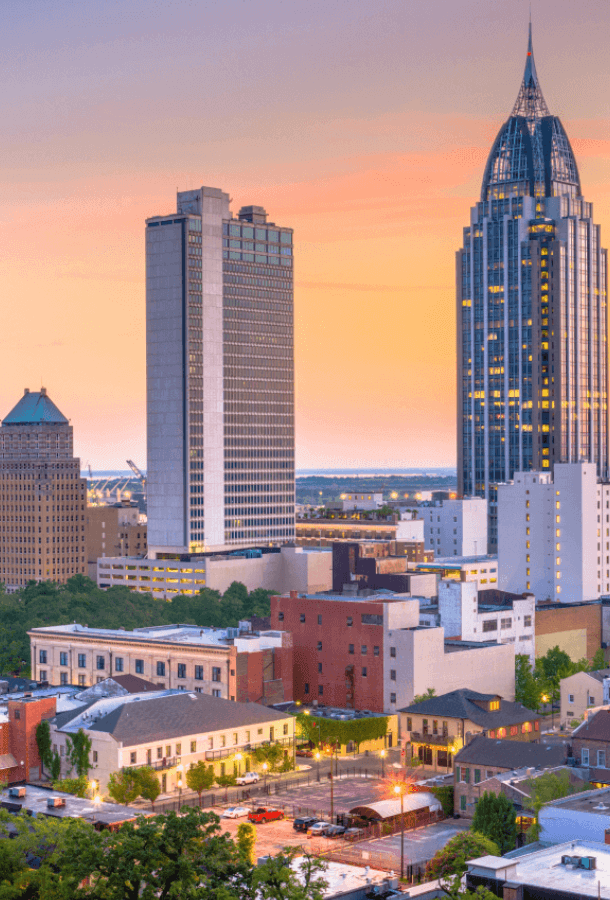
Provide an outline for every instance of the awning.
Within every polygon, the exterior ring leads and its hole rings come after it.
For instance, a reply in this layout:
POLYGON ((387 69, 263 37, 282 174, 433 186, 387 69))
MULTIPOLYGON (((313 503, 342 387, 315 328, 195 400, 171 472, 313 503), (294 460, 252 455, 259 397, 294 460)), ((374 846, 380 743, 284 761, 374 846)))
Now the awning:
MULTIPOLYGON (((397 798, 377 802, 352 808, 349 814, 376 820, 383 820, 393 818, 401 815, 401 800, 397 798)), ((440 811, 443 807, 434 795, 428 792, 415 792, 403 796, 403 812, 415 812, 426 809, 432 812, 440 811)))

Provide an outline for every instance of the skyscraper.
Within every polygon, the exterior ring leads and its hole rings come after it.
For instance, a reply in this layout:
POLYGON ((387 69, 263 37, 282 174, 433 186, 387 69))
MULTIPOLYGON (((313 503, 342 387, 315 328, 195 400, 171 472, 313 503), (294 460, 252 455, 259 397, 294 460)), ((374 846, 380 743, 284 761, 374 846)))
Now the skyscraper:
POLYGON ((608 374, 607 251, 601 248, 600 229, 593 221, 592 204, 583 199, 576 160, 561 121, 550 114, 539 84, 534 60, 530 28, 524 77, 511 115, 501 127, 487 160, 479 203, 471 211, 471 225, 464 229, 464 245, 457 255, 458 477, 460 493, 488 497, 490 513, 489 534, 490 550, 497 544, 495 484, 509 480, 515 471, 552 470, 555 462, 594 462, 600 478, 608 477, 608 374))
POLYGON ((294 539, 294 373, 292 229, 269 224, 263 207, 243 206, 236 219, 230 215, 228 194, 210 187, 178 193, 176 213, 146 220, 148 507, 148 556, 162 556, 284 544, 294 539))
POLYGON ((86 574, 85 527, 86 483, 80 476, 80 460, 73 457, 73 430, 67 419, 48 396, 45 387, 38 392, 31 392, 27 388, 17 404, 3 420, 0 430, 0 505, 2 512, 0 527, 0 579, 9 589, 24 586, 30 581, 51 581, 63 583, 76 574, 86 574))

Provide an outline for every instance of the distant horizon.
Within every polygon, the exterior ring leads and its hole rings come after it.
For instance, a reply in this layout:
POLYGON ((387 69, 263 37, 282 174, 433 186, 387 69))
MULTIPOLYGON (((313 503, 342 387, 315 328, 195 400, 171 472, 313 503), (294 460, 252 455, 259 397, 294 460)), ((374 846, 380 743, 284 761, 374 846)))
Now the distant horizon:
MULTIPOLYGON (((296 478, 311 476, 341 478, 339 477, 372 476, 399 475, 403 476, 416 475, 453 475, 457 477, 457 467, 414 467, 407 466, 396 468, 385 468, 381 467, 365 468, 328 468, 296 469, 296 478)), ((93 478, 112 477, 120 478, 124 477, 137 478, 131 470, 114 469, 96 470, 92 469, 93 478)), ((89 477, 88 468, 81 469, 81 477, 89 477)), ((146 469, 142 469, 143 474, 146 475, 146 469)))

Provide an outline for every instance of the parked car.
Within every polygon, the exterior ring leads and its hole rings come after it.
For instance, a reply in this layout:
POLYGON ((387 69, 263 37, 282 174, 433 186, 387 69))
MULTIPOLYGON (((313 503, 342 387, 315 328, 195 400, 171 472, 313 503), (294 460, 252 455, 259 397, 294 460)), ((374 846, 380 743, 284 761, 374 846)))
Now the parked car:
POLYGON ((320 820, 316 817, 302 816, 294 819, 293 824, 293 830, 301 832, 306 832, 309 828, 320 820))
POLYGON ((307 829, 307 834, 312 837, 319 836, 323 836, 327 833, 327 829, 331 827, 330 823, 322 821, 318 821, 307 829))
POLYGON ((248 816, 249 821, 257 823, 264 824, 269 821, 283 819, 284 817, 284 811, 268 807, 260 807, 254 810, 251 810, 248 816))
POLYGON ((364 829, 355 827, 350 827, 345 830, 342 837, 346 840, 353 841, 361 839, 365 837, 365 833, 364 829))
POLYGON ((298 748, 296 751, 296 756, 304 757, 308 758, 312 758, 314 754, 312 750, 304 748, 298 748))
POLYGON ((250 813, 251 809, 250 807, 240 806, 230 807, 223 812, 221 817, 232 818, 237 818, 246 816, 250 813))
POLYGON ((328 827, 326 831, 326 837, 331 838, 340 837, 345 833, 346 829, 343 825, 335 825, 333 824, 328 827))
POLYGON ((260 776, 255 772, 246 772, 245 774, 241 775, 236 778, 236 785, 247 785, 254 784, 260 781, 260 776))

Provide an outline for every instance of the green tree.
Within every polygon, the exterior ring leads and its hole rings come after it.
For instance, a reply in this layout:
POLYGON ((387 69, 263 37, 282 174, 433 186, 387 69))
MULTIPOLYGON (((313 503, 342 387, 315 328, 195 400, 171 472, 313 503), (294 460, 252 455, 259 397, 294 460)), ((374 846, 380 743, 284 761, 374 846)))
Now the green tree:
POLYGON ((58 791, 74 795, 80 798, 86 798, 89 792, 89 782, 85 776, 79 776, 75 778, 67 777, 63 779, 58 779, 53 781, 53 788, 58 791))
POLYGON ((558 774, 551 772, 546 772, 538 777, 529 779, 526 783, 531 799, 531 806, 535 815, 534 823, 527 832, 528 843, 538 840, 540 832, 539 819, 539 812, 543 805, 551 801, 590 789, 590 785, 581 783, 571 784, 569 772, 564 771, 558 774))
POLYGON ((591 662, 590 667, 590 671, 597 671, 606 668, 607 664, 605 658, 603 649, 600 647, 596 652, 591 662))
POLYGON ((41 761, 41 775, 45 766, 50 767, 52 751, 52 745, 49 721, 44 718, 36 727, 35 737, 38 751, 41 761))
POLYGON ((414 696, 413 700, 411 705, 417 704, 429 699, 436 697, 436 692, 434 688, 428 688, 424 693, 414 696))
POLYGON ((155 772, 151 767, 143 766, 137 770, 137 776, 139 795, 150 802, 154 811, 154 803, 158 797, 161 791, 160 782, 155 772))
POLYGON ((60 778, 61 772, 61 759, 59 754, 57 751, 53 751, 50 761, 49 767, 50 773, 50 777, 52 782, 56 781, 60 778))
POLYGON ((89 755, 92 747, 92 741, 83 729, 79 728, 75 735, 68 735, 66 742, 66 754, 72 768, 76 769, 77 776, 87 778, 90 767, 89 755))
POLYGON ((262 745, 255 749, 251 754, 258 764, 268 763, 269 771, 278 771, 282 764, 284 759, 284 750, 287 748, 277 742, 262 745))
POLYGON ((186 771, 186 783, 190 790, 194 791, 198 794, 200 808, 202 801, 202 795, 203 791, 208 790, 212 787, 215 779, 215 774, 212 764, 208 767, 202 759, 186 771))
POLYGON ((428 862, 425 872, 426 880, 442 879, 448 881, 454 876, 461 876, 467 871, 467 860, 486 855, 496 856, 500 855, 498 846, 488 838, 474 831, 465 831, 457 834, 428 862))
POLYGON ((501 793, 497 795, 486 791, 480 798, 476 806, 472 824, 472 830, 485 836, 498 845, 501 855, 511 850, 515 849, 517 836, 515 807, 505 794, 501 793))
POLYGON ((516 654, 515 659, 515 700, 521 703, 527 708, 531 710, 535 710, 539 708, 540 704, 541 690, 540 682, 535 679, 528 655, 516 654))
POLYGON ((251 865, 254 865, 256 861, 256 854, 255 850, 256 840, 256 829, 255 825, 249 822, 242 822, 237 826, 236 840, 238 849, 244 860, 251 865))
POLYGON ((131 768, 126 768, 120 771, 111 773, 108 783, 108 793, 114 801, 120 804, 128 805, 134 801, 139 795, 140 791, 140 782, 138 776, 138 770, 131 768))
POLYGON ((264 900, 323 900, 328 884, 324 879, 325 863, 320 859, 306 855, 300 865, 298 875, 291 865, 296 855, 302 851, 296 850, 285 851, 274 857, 270 857, 264 864, 255 868, 253 873, 252 884, 256 896, 264 900))
POLYGON ((228 788, 236 785, 236 776, 233 774, 226 774, 222 775, 216 776, 216 783, 221 787, 225 788, 225 801, 229 800, 228 799, 228 788))

